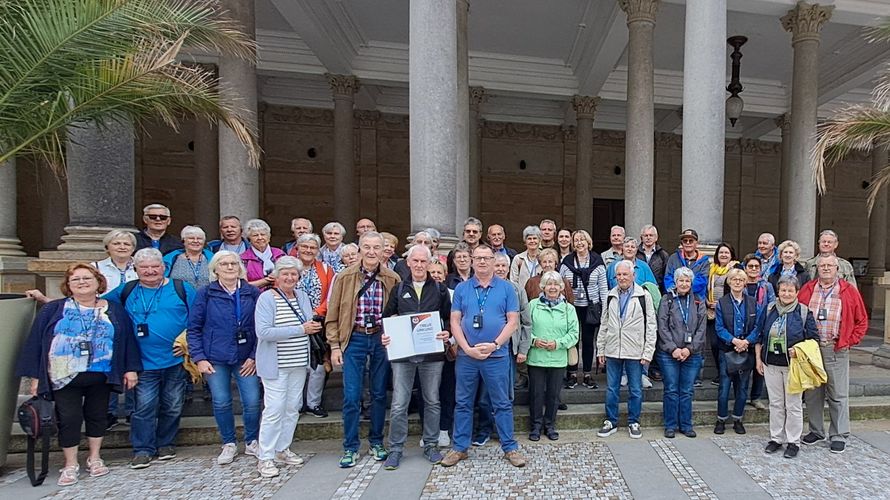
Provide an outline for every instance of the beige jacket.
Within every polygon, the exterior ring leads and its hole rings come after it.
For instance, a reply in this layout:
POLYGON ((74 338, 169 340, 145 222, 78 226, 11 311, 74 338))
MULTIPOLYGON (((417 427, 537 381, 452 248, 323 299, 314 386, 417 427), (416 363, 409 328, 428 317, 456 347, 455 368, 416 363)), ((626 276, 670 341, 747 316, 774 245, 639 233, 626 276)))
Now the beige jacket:
MULTIPOLYGON (((352 335, 355 322, 357 296, 364 283, 364 276, 360 269, 360 265, 356 264, 340 272, 334 280, 328 303, 325 325, 326 339, 331 348, 345 350, 352 335)), ((376 280, 383 285, 384 293, 381 311, 388 301, 391 291, 401 280, 398 274, 381 264, 376 280)))
POLYGON ((620 319, 620 301, 617 287, 610 290, 607 297, 607 305, 603 311, 600 328, 597 338, 597 355, 622 359, 644 359, 650 362, 654 354, 657 335, 657 319, 652 298, 641 286, 634 284, 632 294, 628 302, 624 320, 620 319), (638 297, 643 297, 645 302, 646 310, 644 314, 638 297))

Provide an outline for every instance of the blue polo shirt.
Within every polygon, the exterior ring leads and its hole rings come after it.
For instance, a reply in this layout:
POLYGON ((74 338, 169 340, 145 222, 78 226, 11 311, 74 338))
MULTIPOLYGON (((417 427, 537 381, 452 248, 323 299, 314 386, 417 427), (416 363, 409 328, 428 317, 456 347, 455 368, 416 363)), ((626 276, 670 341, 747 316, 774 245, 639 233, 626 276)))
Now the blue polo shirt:
MULTIPOLYGON (((452 303, 452 312, 461 312, 461 326, 467 341, 471 347, 479 343, 494 342, 507 323, 506 313, 519 311, 518 298, 514 288, 509 282, 494 276, 488 287, 482 287, 475 276, 461 283, 455 288, 452 303), (473 328, 473 317, 482 314, 482 329, 473 328)), ((509 349, 502 348, 491 353, 492 357, 507 356, 509 349)))

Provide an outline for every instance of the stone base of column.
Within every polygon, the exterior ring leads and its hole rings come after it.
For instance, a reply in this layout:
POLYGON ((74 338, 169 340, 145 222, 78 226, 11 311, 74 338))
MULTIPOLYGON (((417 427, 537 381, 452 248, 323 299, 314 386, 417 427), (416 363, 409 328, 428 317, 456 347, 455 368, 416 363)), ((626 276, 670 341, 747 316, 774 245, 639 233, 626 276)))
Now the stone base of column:
POLYGON ((59 245, 58 250, 69 253, 92 252, 100 252, 103 260, 106 256, 105 249, 102 242, 107 233, 114 229, 119 229, 132 230, 132 228, 122 228, 95 226, 68 226, 64 229, 66 234, 61 237, 63 243, 59 245))
POLYGON ((859 281, 863 299, 870 313, 870 319, 883 319, 885 316, 886 293, 884 288, 881 284, 885 271, 883 270, 878 271, 870 271, 866 277, 860 279, 859 281))
POLYGON ((882 368, 890 369, 890 344, 884 342, 873 354, 872 365, 882 368))
POLYGON ((0 293, 23 293, 27 290, 36 288, 36 277, 33 273, 29 271, 29 263, 35 259, 29 257, 0 255, 0 293))
POLYGON ((26 255, 19 239, 15 238, 0 237, 0 256, 24 256, 26 255))
POLYGON ((452 235, 440 235, 439 241, 438 252, 445 255, 453 249, 461 240, 461 239, 456 236, 452 235))

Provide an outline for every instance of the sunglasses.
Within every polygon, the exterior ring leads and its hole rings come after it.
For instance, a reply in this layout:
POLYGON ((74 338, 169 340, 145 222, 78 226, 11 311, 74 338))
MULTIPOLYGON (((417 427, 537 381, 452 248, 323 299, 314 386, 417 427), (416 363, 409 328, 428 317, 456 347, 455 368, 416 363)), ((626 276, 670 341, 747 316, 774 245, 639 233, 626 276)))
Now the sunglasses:
POLYGON ((147 214, 146 217, 147 217, 151 220, 158 221, 165 221, 169 219, 169 215, 157 214, 147 214))

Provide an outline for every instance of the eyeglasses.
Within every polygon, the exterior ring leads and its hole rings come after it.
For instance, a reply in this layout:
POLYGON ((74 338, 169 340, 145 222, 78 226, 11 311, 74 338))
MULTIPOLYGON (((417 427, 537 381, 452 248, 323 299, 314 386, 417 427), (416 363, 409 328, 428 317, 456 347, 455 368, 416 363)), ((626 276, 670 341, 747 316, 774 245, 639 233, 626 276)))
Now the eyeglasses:
POLYGON ((748 269, 759 269, 761 266, 758 264, 747 264, 745 267, 748 269))
POLYGON ((695 242, 697 240, 691 239, 683 239, 682 241, 681 239, 681 244, 691 244, 695 242))
POLYGON ((466 229, 465 228, 464 233, 469 234, 480 234, 481 232, 480 230, 470 229, 466 229))
POLYGON ((164 221, 168 220, 170 216, 161 214, 147 214, 146 217, 147 217, 151 220, 158 221, 164 221))
POLYGON ((69 283, 87 283, 95 280, 95 278, 91 276, 87 277, 76 277, 68 279, 69 283))
POLYGON ((219 261, 218 266, 225 267, 235 267, 239 266, 240 262, 220 262, 219 261))
POLYGON ((494 260, 495 257, 491 256, 474 256, 473 259, 474 260, 478 262, 485 262, 489 261, 494 260))
POLYGON ((838 267, 834 264, 821 264, 817 266, 817 267, 821 269, 832 269, 836 267, 838 267))

